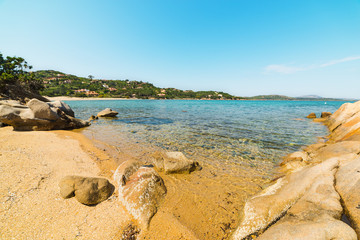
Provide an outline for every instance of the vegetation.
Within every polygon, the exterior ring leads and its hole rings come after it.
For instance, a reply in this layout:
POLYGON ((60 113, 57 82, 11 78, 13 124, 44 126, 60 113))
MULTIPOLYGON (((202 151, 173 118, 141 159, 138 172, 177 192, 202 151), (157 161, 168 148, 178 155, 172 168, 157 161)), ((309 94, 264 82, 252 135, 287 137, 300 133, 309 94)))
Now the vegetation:
POLYGON ((240 97, 236 97, 224 92, 208 91, 199 91, 197 92, 189 90, 185 91, 173 88, 159 88, 150 83, 140 81, 118 80, 107 80, 95 79, 94 76, 90 75, 86 78, 51 70, 44 70, 35 72, 35 76, 43 81, 45 87, 41 92, 42 95, 49 96, 63 96, 86 97, 104 97, 127 98, 152 99, 241 99, 240 97))
POLYGON ((44 98, 38 92, 43 89, 43 81, 35 76, 35 74, 29 71, 32 67, 21 57, 4 57, 0 52, 0 98, 19 100, 20 101, 25 103, 26 99, 36 98, 43 101, 48 101, 44 98))
POLYGON ((23 58, 19 57, 8 57, 4 58, 0 52, 0 91, 3 92, 6 90, 7 86, 11 85, 16 86, 28 91, 37 93, 38 91, 43 89, 43 85, 42 80, 36 78, 32 72, 28 72, 27 70, 31 70, 32 68, 23 58))

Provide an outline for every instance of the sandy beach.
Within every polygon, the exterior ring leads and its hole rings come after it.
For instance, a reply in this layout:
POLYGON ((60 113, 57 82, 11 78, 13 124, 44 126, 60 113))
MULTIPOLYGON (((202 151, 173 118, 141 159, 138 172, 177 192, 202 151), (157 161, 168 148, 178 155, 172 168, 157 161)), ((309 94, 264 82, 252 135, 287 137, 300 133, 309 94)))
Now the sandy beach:
MULTIPOLYGON (((119 204, 113 204, 117 201, 115 195, 95 207, 89 207, 81 204, 74 199, 62 199, 59 194, 58 182, 66 175, 97 176, 107 177, 107 173, 101 170, 100 165, 95 163, 89 155, 83 151, 80 143, 61 131, 57 133, 51 132, 14 132, 11 127, 0 128, 0 179, 1 183, 0 190, 0 239, 111 239, 118 238, 119 231, 131 218, 119 204)), ((92 155, 100 159, 106 159, 105 154, 101 155, 93 150, 92 155)))
MULTIPOLYGON (((95 206, 90 207, 80 204, 75 198, 67 199, 61 198, 58 185, 61 179, 68 175, 75 175, 106 178, 115 185, 112 179, 113 173, 119 163, 132 159, 142 160, 146 162, 152 150, 146 147, 135 149, 131 145, 115 150, 103 143, 90 141, 77 130, 71 131, 13 131, 12 127, 0 128, 0 179, 2 183, 0 189, 1 212, 0 221, 0 239, 120 239, 123 231, 131 223, 136 225, 130 215, 119 202, 117 196, 117 191, 107 200, 95 206)), ((157 213, 152 220, 149 229, 143 229, 137 239, 227 239, 238 224, 238 213, 247 198, 256 193, 265 182, 262 178, 252 176, 247 168, 229 175, 220 173, 215 174, 220 166, 214 166, 203 163, 203 170, 194 172, 190 174, 180 174, 168 175, 160 173, 166 185, 168 192, 166 197, 157 213)))

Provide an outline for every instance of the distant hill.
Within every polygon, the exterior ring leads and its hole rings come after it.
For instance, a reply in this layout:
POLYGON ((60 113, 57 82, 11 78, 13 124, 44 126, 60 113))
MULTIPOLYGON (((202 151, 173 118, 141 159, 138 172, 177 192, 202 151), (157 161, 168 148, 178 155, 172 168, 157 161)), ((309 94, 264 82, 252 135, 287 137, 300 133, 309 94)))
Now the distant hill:
POLYGON ((323 98, 323 97, 316 95, 303 95, 305 96, 296 97, 298 98, 305 99, 303 98, 310 99, 319 99, 323 98))
POLYGON ((45 87, 45 89, 41 91, 41 94, 49 97, 58 96, 89 97, 95 97, 104 98, 108 97, 121 98, 157 99, 199 99, 229 100, 245 99, 243 98, 234 96, 224 92, 218 91, 203 91, 181 90, 174 88, 159 88, 150 83, 140 81, 120 80, 116 80, 94 79, 92 75, 87 78, 81 77, 52 70, 42 70, 34 72, 36 77, 42 80, 45 87))
POLYGON ((259 95, 257 96, 250 97, 247 99, 252 100, 296 100, 295 98, 282 95, 259 95))
POLYGON ((236 96, 220 91, 202 91, 182 90, 174 88, 159 88, 150 83, 140 81, 120 80, 95 79, 91 75, 87 78, 64 73, 52 70, 41 70, 34 72, 34 75, 43 82, 45 88, 40 92, 42 95, 51 97, 58 96, 87 97, 93 97, 106 98, 110 97, 117 98, 159 99, 176 99, 231 100, 307 100, 332 101, 345 100, 343 99, 325 98, 315 95, 307 95, 299 97, 292 97, 281 95, 261 95, 250 97, 242 97, 236 96))

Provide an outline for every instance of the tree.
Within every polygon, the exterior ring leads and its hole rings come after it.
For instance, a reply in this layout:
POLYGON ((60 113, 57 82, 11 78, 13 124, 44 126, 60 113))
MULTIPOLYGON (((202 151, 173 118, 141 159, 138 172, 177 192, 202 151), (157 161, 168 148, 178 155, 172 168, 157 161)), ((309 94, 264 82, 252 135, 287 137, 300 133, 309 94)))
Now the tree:
POLYGON ((91 81, 94 77, 93 75, 89 75, 88 77, 91 81))
POLYGON ((8 57, 4 58, 0 52, 0 92, 4 91, 7 85, 14 85, 23 88, 23 89, 31 92, 38 93, 39 90, 43 89, 43 85, 41 80, 36 78, 32 72, 28 72, 27 70, 31 70, 32 68, 23 58, 19 57, 8 57))

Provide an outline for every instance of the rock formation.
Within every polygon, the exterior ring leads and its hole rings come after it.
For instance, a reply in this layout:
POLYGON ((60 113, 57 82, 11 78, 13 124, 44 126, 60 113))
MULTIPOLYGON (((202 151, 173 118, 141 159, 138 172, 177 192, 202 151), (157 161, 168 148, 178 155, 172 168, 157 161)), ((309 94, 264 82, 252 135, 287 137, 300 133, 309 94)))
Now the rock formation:
POLYGON ((187 158, 186 157, 183 153, 179 152, 155 152, 152 156, 152 161, 156 168, 160 171, 165 171, 166 174, 173 173, 189 173, 197 169, 200 169, 198 162, 194 162, 194 161, 187 158))
POLYGON ((0 122, 13 126, 14 130, 26 131, 31 130, 49 130, 72 129, 85 127, 90 125, 90 122, 81 120, 73 117, 74 113, 68 105, 60 101, 48 103, 36 99, 32 99, 25 105, 20 104, 20 102, 11 100, 0 101, 0 122))
POLYGON ((165 196, 167 191, 163 180, 157 172, 152 167, 142 166, 139 162, 133 161, 126 161, 119 166, 114 174, 114 180, 118 185, 119 199, 128 211, 139 223, 142 228, 147 228, 152 218, 156 213, 161 202, 165 196))
POLYGON ((118 112, 111 110, 113 109, 107 108, 103 110, 96 115, 99 117, 117 117, 115 116, 119 113, 118 112))
POLYGON ((280 165, 285 175, 279 179, 273 184, 248 200, 242 211, 240 224, 233 234, 232 239, 245 239, 254 235, 259 235, 258 239, 283 239, 287 240, 294 239, 305 239, 309 240, 332 239, 356 240, 360 235, 360 156, 360 102, 343 104, 333 115, 324 116, 328 119, 323 123, 329 127, 330 133, 327 143, 319 143, 308 146, 302 150, 288 155, 280 165), (341 220, 341 216, 344 212, 351 223, 351 227, 341 220))
POLYGON ((94 205, 99 203, 109 198, 112 194, 114 190, 114 186, 106 179, 102 178, 95 178, 76 176, 67 176, 61 180, 59 184, 60 190, 60 194, 64 199, 74 197, 81 203, 87 205, 94 205))

